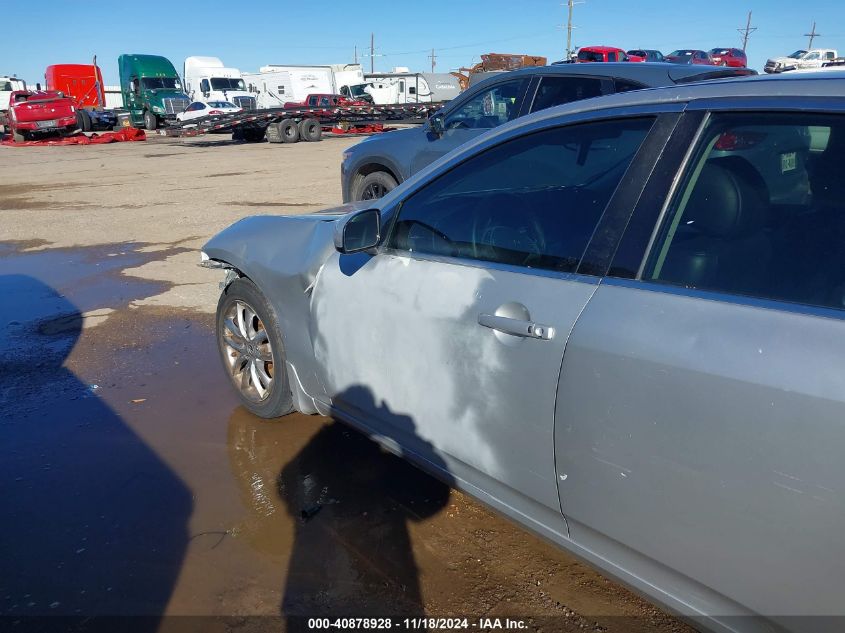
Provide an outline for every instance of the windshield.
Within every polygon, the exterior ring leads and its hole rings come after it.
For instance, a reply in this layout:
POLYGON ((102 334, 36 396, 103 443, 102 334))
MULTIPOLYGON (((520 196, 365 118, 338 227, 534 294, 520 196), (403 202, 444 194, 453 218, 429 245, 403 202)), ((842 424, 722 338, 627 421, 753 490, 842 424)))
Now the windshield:
POLYGON ((677 50, 670 53, 669 57, 691 57, 695 51, 690 50, 677 50))
POLYGON ((717 55, 721 56, 730 54, 730 49, 712 49, 710 52, 711 55, 717 55))
POLYGON ((144 89, 181 89, 181 84, 177 78, 161 77, 143 77, 141 80, 141 84, 144 89))
POLYGON ((600 62, 604 61, 604 57, 602 53, 597 52, 588 50, 580 50, 577 55, 577 59, 580 61, 596 62, 600 62))
POLYGON ((233 90, 244 91, 246 90, 244 81, 239 78, 211 78, 211 86, 213 90, 223 91, 226 90, 233 90))
POLYGON ((796 59, 799 58, 804 55, 807 51, 803 50, 798 50, 796 51, 787 57, 792 58, 796 59))
POLYGON ((366 87, 372 84, 359 84, 350 86, 349 87, 349 91, 350 95, 356 97, 367 96, 368 94, 365 89, 366 87))
POLYGON ((13 86, 12 86, 11 82, 5 81, 4 82, 0 82, 0 91, 10 91, 14 90, 13 86))
POLYGON ((210 101, 207 106, 214 108, 236 108, 239 107, 230 102, 224 101, 210 101))

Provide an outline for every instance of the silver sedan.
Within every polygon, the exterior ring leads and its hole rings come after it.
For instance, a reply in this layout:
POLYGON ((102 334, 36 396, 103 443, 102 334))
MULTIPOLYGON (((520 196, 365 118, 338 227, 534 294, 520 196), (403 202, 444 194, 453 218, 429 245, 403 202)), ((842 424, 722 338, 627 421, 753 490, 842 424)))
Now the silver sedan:
POLYGON ((248 217, 214 237, 204 248, 204 265, 227 270, 217 316, 217 337, 223 365, 245 406, 259 416, 276 417, 295 411, 331 415, 356 426, 386 447, 467 492, 703 628, 720 631, 817 630, 843 625, 842 580, 845 576, 845 183, 845 99, 836 79, 805 75, 798 77, 744 79, 613 95, 539 112, 491 131, 434 163, 383 198, 301 217, 248 217), (813 143, 770 144, 770 152, 751 151, 758 143, 785 138, 817 139, 813 143), (782 195, 785 182, 798 190, 782 195))

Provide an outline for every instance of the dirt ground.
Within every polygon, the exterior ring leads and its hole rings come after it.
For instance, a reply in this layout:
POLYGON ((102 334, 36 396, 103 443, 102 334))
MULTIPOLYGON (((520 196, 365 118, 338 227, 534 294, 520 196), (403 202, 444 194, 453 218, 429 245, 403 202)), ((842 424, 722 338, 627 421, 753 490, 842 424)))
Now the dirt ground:
POLYGON ((183 141, 154 137, 146 142, 80 147, 0 148, 0 436, 6 454, 0 464, 4 528, 0 533, 0 622, 44 615, 88 619, 93 616, 137 616, 138 630, 210 629, 210 620, 160 616, 221 616, 221 630, 290 630, 306 624, 301 618, 328 615, 519 617, 537 631, 690 631, 684 625, 560 551, 384 452, 349 428, 326 418, 293 415, 278 423, 258 420, 239 407, 217 360, 212 324, 220 273, 198 268, 199 248, 208 237, 241 217, 261 213, 286 214, 307 212, 340 203, 339 167, 342 150, 359 140, 345 137, 292 145, 238 144, 218 136, 183 141))

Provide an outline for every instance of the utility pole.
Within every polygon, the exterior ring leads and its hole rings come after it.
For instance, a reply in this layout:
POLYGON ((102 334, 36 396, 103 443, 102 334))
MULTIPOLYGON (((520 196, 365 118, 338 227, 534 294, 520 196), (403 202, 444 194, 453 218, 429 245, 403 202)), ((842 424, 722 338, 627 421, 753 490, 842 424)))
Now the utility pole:
POLYGON ((428 57, 430 58, 431 62, 431 72, 434 73, 435 71, 436 62, 436 58, 435 49, 432 48, 431 53, 428 57))
POLYGON ((374 60, 375 56, 374 49, 374 33, 371 33, 370 57, 371 61, 371 69, 370 67, 371 74, 374 74, 374 60))
POLYGON ((816 32, 816 23, 814 20, 812 29, 810 33, 804 34, 804 36, 809 38, 808 50, 812 50, 813 46, 813 42, 816 37, 820 37, 822 35, 816 32))
POLYGON ((574 5, 579 4, 583 4, 583 2, 577 2, 574 0, 567 0, 567 5, 566 3, 568 14, 566 28, 567 35, 566 48, 566 57, 567 61, 570 60, 573 52, 572 39, 572 31, 575 27, 572 22, 574 5))
POLYGON ((354 48, 354 63, 357 64, 358 62, 357 45, 355 45, 354 48))
POLYGON ((746 50, 748 41, 750 34, 758 29, 755 27, 751 27, 752 12, 749 11, 747 19, 746 27, 743 29, 737 29, 743 37, 742 49, 744 53, 746 50))

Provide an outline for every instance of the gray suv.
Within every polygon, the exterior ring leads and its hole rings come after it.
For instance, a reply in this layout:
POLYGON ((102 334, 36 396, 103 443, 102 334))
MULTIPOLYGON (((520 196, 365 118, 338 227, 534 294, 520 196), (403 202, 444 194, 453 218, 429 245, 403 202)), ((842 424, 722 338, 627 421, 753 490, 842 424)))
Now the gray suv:
POLYGON ((598 64, 570 64, 528 68, 510 72, 498 73, 473 86, 432 116, 426 124, 416 128, 400 130, 368 138, 344 152, 342 166, 342 189, 344 202, 380 198, 409 177, 448 152, 488 130, 520 116, 543 109, 587 98, 637 89, 687 83, 707 79, 733 77, 756 74, 754 70, 693 66, 683 67, 671 64, 602 63, 598 64))

